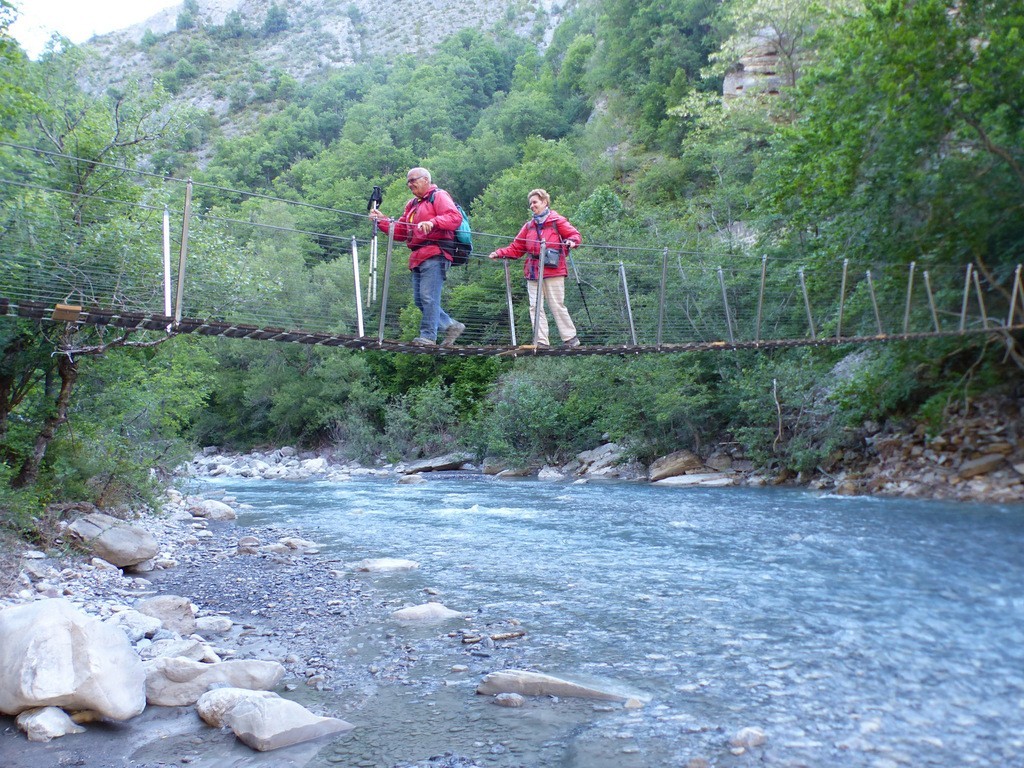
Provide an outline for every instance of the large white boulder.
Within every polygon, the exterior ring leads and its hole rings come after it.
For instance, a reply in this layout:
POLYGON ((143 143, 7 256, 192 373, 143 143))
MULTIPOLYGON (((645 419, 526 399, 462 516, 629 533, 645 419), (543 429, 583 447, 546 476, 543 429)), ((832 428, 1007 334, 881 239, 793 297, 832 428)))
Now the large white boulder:
POLYGON ((82 516, 70 523, 67 530, 72 537, 82 543, 93 555, 122 568, 132 566, 155 557, 159 550, 157 540, 148 532, 119 519, 102 513, 97 512, 82 516))
POLYGON ((64 598, 53 598, 8 608, 0 612, 0 713, 15 715, 32 708, 54 706, 70 710, 90 710, 112 720, 127 720, 141 713, 146 706, 145 671, 123 630, 82 613, 64 598))
POLYGON ((181 706, 194 704, 206 691, 218 686, 251 690, 269 690, 276 686, 285 673, 284 667, 276 661, 250 660, 238 659, 209 664, 182 657, 162 657, 145 662, 146 678, 146 692, 148 703, 163 706, 181 706))
POLYGON ((260 751, 268 751, 329 735, 349 731, 355 726, 341 719, 314 715, 299 704, 267 691, 252 691, 235 688, 218 688, 203 694, 196 703, 197 712, 204 721, 214 727, 229 727, 245 745, 260 751))
POLYGON ((204 499, 195 504, 190 507, 190 511, 195 517, 199 517, 217 521, 222 521, 233 520, 237 518, 237 514, 233 508, 224 502, 213 499, 204 499))

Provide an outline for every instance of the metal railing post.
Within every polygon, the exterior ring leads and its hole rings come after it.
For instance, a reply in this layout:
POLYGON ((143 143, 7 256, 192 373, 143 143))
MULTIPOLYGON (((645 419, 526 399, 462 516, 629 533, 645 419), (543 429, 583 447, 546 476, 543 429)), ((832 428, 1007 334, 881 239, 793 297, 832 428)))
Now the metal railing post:
POLYGON ((903 334, 909 333, 909 323, 914 276, 916 266, 916 262, 911 262, 909 268, 908 282, 903 327, 903 334))
POLYGON ((966 326, 966 314, 972 275, 973 264, 969 263, 966 268, 960 320, 959 330, 961 334, 965 332, 966 326))
POLYGON ((186 185, 186 195, 183 210, 182 234, 179 255, 177 290, 175 300, 175 306, 174 323, 180 323, 182 316, 184 284, 191 210, 191 202, 193 186, 193 181, 189 178, 186 185))
POLYGON ((981 315, 983 328, 988 328, 988 320, 987 313, 983 298, 978 272, 974 269, 973 274, 973 281, 981 315))
POLYGON ((518 346, 515 324, 510 275, 509 263, 507 259, 502 259, 504 270, 507 306, 511 339, 512 346, 518 346))
POLYGON ((1011 299, 1006 324, 1006 328, 1013 328, 1013 323, 1018 293, 1020 293, 1022 301, 1022 309, 1024 309, 1024 287, 1022 287, 1021 278, 1022 265, 1018 264, 1015 270, 1013 284, 1011 287, 1011 299))
POLYGON ((811 340, 816 340, 816 332, 805 279, 804 268, 802 267, 798 269, 799 277, 809 324, 810 336, 811 340))
POLYGON ((391 222, 389 228, 385 260, 385 268, 382 292, 382 297, 378 333, 378 344, 383 342, 385 329, 392 261, 395 223, 391 222))
POLYGON ((170 272, 171 268, 170 263, 170 219, 168 207, 165 205, 163 216, 163 225, 162 229, 163 241, 163 279, 164 301, 164 316, 171 317, 171 277, 170 272))
POLYGON ((533 326, 532 343, 535 347, 538 343, 540 322, 542 317, 544 317, 544 293, 543 289, 544 279, 544 263, 546 246, 542 243, 538 256, 538 278, 536 282, 536 294, 533 319, 533 326))
POLYGON ((760 342, 760 338, 763 313, 763 306, 766 278, 767 255, 762 255, 762 261, 760 285, 755 334, 755 342, 760 342))
POLYGON ((845 295, 847 283, 848 266, 849 260, 844 258, 843 265, 839 303, 836 337, 838 339, 842 339, 842 327, 844 311, 845 295))
POLYGON ((727 329, 727 333, 730 343, 734 343, 735 340, 732 326, 732 322, 724 278, 724 272, 722 267, 719 267, 717 271, 722 294, 726 325, 727 329))
POLYGON ((871 270, 866 270, 866 276, 871 300, 876 321, 876 327, 880 336, 885 335, 885 334, 880 316, 871 270))
POLYGON ((378 251, 378 239, 376 235, 370 239, 370 245, 368 271, 368 281, 366 297, 366 306, 369 307, 376 301, 377 295, 377 273, 378 251))
POLYGON ((629 325, 630 336, 633 347, 637 345, 637 340, 630 299, 624 264, 621 260, 619 266, 620 275, 624 294, 629 325))
POLYGON ((357 322, 358 338, 364 337, 364 327, 363 310, 361 290, 359 275, 358 250, 356 237, 352 235, 352 256, 353 276, 355 296, 355 303, 357 318, 357 322))
POLYGON ((660 286, 659 293, 659 308, 656 344, 659 350, 662 344, 664 321, 667 274, 668 250, 666 246, 663 251, 663 255, 660 286))
POLYGON ((934 327, 937 333, 941 332, 941 330, 930 282, 929 270, 924 270, 923 275, 928 299, 934 327))

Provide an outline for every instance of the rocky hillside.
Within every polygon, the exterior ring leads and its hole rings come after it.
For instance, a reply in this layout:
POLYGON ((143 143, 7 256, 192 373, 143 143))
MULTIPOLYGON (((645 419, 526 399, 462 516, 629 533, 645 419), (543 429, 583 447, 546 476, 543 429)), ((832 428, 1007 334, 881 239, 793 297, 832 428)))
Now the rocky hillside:
POLYGON ((158 80, 173 93, 177 103, 193 105, 213 115, 226 135, 242 132, 259 117, 267 89, 286 90, 289 85, 358 63, 429 51, 445 38, 465 28, 488 30, 498 26, 545 46, 561 18, 576 3, 558 4, 551 0, 417 0, 401 4, 393 0, 292 0, 276 3, 271 0, 192 0, 166 10, 137 25, 92 39, 86 46, 99 54, 94 86, 101 92, 136 78, 145 85, 158 80))

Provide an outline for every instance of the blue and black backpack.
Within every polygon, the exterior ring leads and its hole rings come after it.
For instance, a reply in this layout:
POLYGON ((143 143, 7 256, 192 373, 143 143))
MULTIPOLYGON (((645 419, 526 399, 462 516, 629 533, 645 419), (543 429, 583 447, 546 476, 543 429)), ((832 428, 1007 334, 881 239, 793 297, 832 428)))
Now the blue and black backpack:
MULTIPOLYGON (((461 223, 455 232, 453 240, 444 240, 438 241, 438 245, 452 256, 452 265, 459 266, 467 264, 472 251, 472 235, 468 216, 462 206, 452 198, 462 217, 461 223)), ((435 194, 433 191, 428 199, 433 204, 435 194)))

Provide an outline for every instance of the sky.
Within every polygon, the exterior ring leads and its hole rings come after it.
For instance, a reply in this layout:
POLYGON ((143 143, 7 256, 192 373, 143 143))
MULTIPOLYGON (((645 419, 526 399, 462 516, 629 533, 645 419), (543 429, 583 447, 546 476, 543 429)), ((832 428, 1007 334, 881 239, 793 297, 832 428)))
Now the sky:
POLYGON ((75 43, 81 43, 93 36, 124 28, 143 21, 165 8, 180 5, 181 0, 9 0, 18 10, 17 18, 9 31, 31 58, 37 58, 54 31, 58 32, 75 43))

